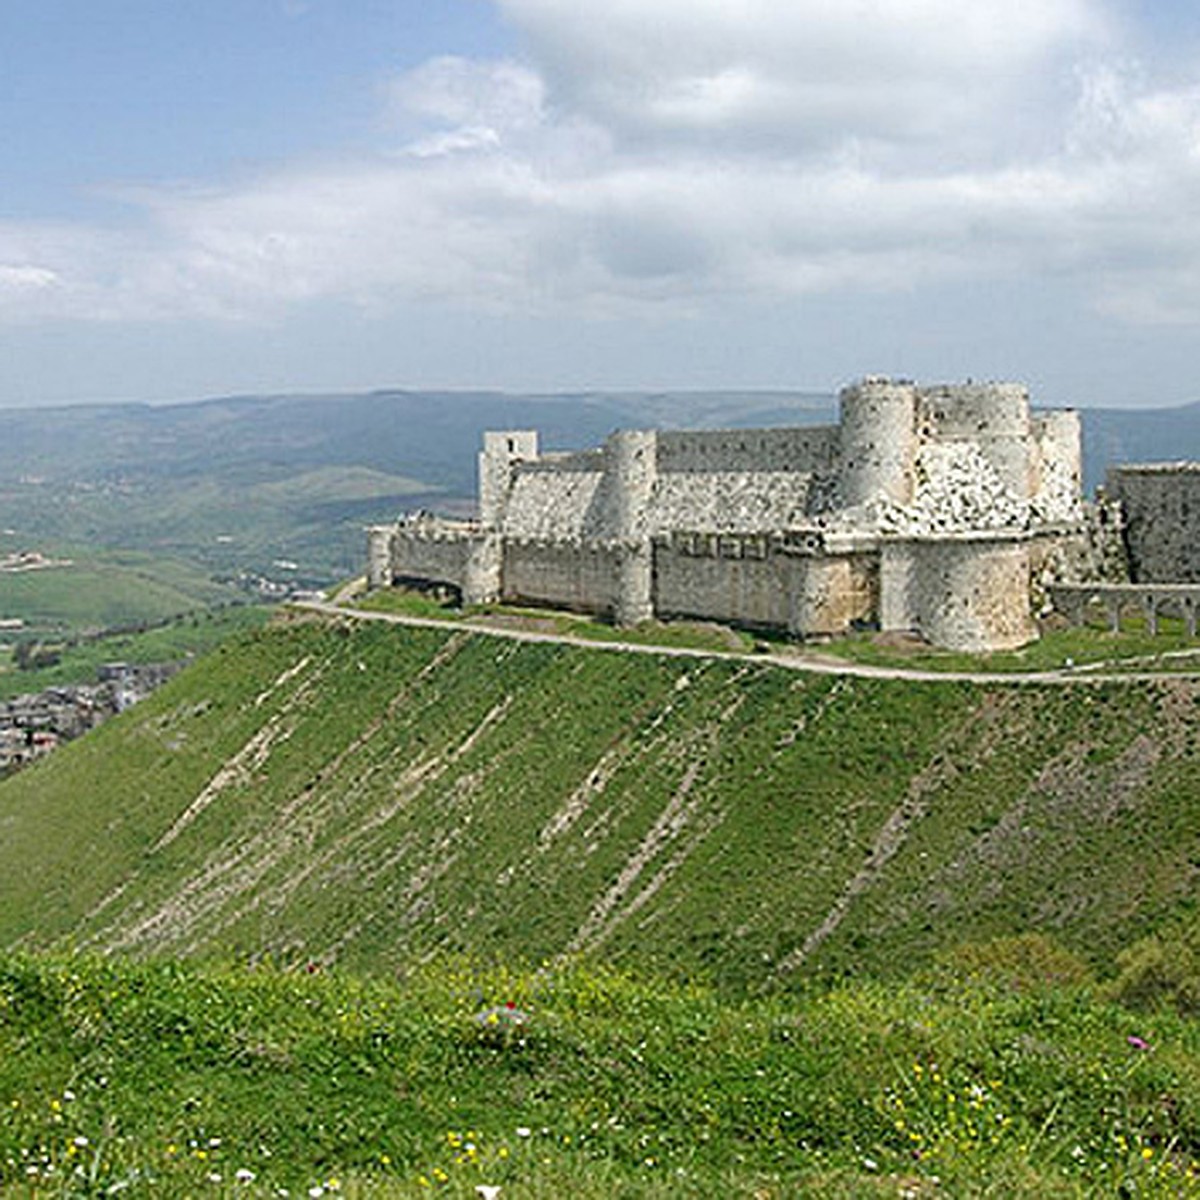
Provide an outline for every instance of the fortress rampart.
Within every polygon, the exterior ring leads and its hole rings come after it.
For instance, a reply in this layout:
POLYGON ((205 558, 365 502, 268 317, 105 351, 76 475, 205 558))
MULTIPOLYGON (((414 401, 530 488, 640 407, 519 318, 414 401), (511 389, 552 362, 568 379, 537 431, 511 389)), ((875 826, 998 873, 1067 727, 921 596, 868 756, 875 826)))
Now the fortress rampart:
POLYGON ((1124 519, 1124 535, 1132 579, 1138 583, 1200 583, 1200 463, 1179 462, 1119 466, 1108 471, 1106 490, 1109 496, 1120 503, 1124 519))
POLYGON ((634 624, 655 615, 706 618, 808 636, 836 634, 861 625, 916 633, 940 645, 976 650, 1017 646, 1031 638, 1030 571, 1053 558, 1046 546, 1082 537, 1079 420, 1071 411, 1032 416, 1026 388, 1012 383, 919 387, 911 382, 869 378, 842 391, 839 424, 827 427, 704 431, 617 430, 600 448, 579 453, 542 453, 532 430, 486 433, 479 466, 479 521, 452 523, 423 517, 370 531, 368 574, 372 587, 407 580, 437 581, 460 588, 466 601, 502 600, 551 604, 610 615, 620 624, 634 624))

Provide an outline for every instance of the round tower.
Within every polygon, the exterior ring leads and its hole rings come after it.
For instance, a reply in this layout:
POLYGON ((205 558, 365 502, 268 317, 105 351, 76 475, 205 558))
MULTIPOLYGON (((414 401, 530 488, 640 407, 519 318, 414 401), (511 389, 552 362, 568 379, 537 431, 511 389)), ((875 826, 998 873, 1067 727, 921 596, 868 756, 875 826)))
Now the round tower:
POLYGON ((606 443, 605 452, 609 491, 609 502, 606 525, 609 536, 619 540, 635 539, 647 536, 650 531, 650 511, 657 471, 656 461, 657 437, 655 431, 637 430, 619 430, 610 435, 606 443))
POLYGON ((848 507, 881 498, 903 504, 911 501, 914 487, 914 467, 917 449, 917 402, 915 385, 871 377, 843 390, 840 396, 841 491, 843 504, 848 507))
POLYGON ((393 548, 395 532, 395 526, 375 526, 368 529, 367 581, 369 589, 377 589, 391 586, 393 578, 393 548))
POLYGON ((608 497, 606 532, 617 544, 614 619, 619 626, 632 626, 651 618, 654 612, 653 589, 653 548, 650 542, 651 508, 657 473, 657 436, 654 431, 620 430, 610 435, 605 448, 608 497))
POLYGON ((922 417, 936 440, 975 443, 1011 496, 1026 500, 1033 494, 1031 429, 1029 393, 1024 385, 1016 383, 971 383, 927 388, 922 393, 922 417))

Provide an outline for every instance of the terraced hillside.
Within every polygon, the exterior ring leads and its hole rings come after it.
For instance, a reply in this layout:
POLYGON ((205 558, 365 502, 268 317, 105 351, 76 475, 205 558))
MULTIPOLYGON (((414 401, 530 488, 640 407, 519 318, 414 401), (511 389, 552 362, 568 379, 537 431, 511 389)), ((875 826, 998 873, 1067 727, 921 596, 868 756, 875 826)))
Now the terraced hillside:
POLYGON ((1200 772, 1196 734, 1200 685, 1183 681, 1050 687, 905 682, 803 675, 744 658, 689 659, 507 641, 459 629, 410 629, 304 617, 228 643, 131 712, 0 787, 0 946, 67 944, 139 954, 260 955, 390 972, 445 949, 528 963, 575 951, 659 971, 708 976, 725 986, 793 981, 817 972, 909 970, 943 945, 1031 928, 1047 930, 1101 964, 1145 931, 1186 914, 1200 868, 1200 772))

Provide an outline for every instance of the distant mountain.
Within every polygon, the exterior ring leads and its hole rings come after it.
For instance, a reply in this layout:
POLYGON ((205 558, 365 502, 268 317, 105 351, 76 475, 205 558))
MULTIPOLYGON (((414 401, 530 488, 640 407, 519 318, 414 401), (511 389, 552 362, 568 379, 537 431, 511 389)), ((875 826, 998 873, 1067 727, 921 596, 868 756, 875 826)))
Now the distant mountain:
POLYGON ((1108 466, 1117 463, 1172 461, 1183 459, 1200 459, 1200 400, 1183 406, 1145 410, 1091 409, 1083 410, 1083 433, 1085 485, 1089 493, 1104 480, 1104 473, 1108 466))
MULTIPOLYGON (((214 570, 248 570, 270 574, 279 561, 313 582, 348 574, 360 565, 362 526, 419 506, 466 512, 474 497, 476 456, 482 431, 491 428, 537 428, 547 447, 569 449, 596 444, 617 427, 745 427, 820 423, 835 419, 836 399, 830 394, 786 391, 589 392, 549 395, 466 392, 381 391, 350 394, 239 396, 178 405, 133 404, 6 410, 0 420, 0 529, 15 530, 7 539, 21 544, 43 540, 138 549, 196 559, 214 570)), ((1200 457, 1200 403, 1180 408, 1152 410, 1087 410, 1083 413, 1086 487, 1094 489, 1110 462, 1200 457)))

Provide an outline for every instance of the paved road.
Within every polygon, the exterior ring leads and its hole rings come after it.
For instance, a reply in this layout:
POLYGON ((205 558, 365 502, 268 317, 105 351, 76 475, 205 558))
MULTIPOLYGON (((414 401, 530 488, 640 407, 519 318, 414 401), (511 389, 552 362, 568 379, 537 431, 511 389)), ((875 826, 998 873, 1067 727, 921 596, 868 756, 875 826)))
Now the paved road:
POLYGON ((477 634, 523 642, 563 644, 591 649, 684 658, 738 660, 768 664, 786 669, 816 674, 943 683, 957 681, 1014 685, 1063 685, 1114 682, 1161 682, 1165 679, 1200 680, 1200 672, 1158 672, 1106 671, 1095 667, 1032 672, 941 671, 895 666, 878 666, 837 660, 827 656, 806 655, 802 650, 793 654, 739 653, 618 641, 603 641, 561 634, 492 626, 481 622, 441 620, 359 610, 331 602, 305 601, 293 603, 292 607, 334 616, 414 627, 469 631, 477 634))

